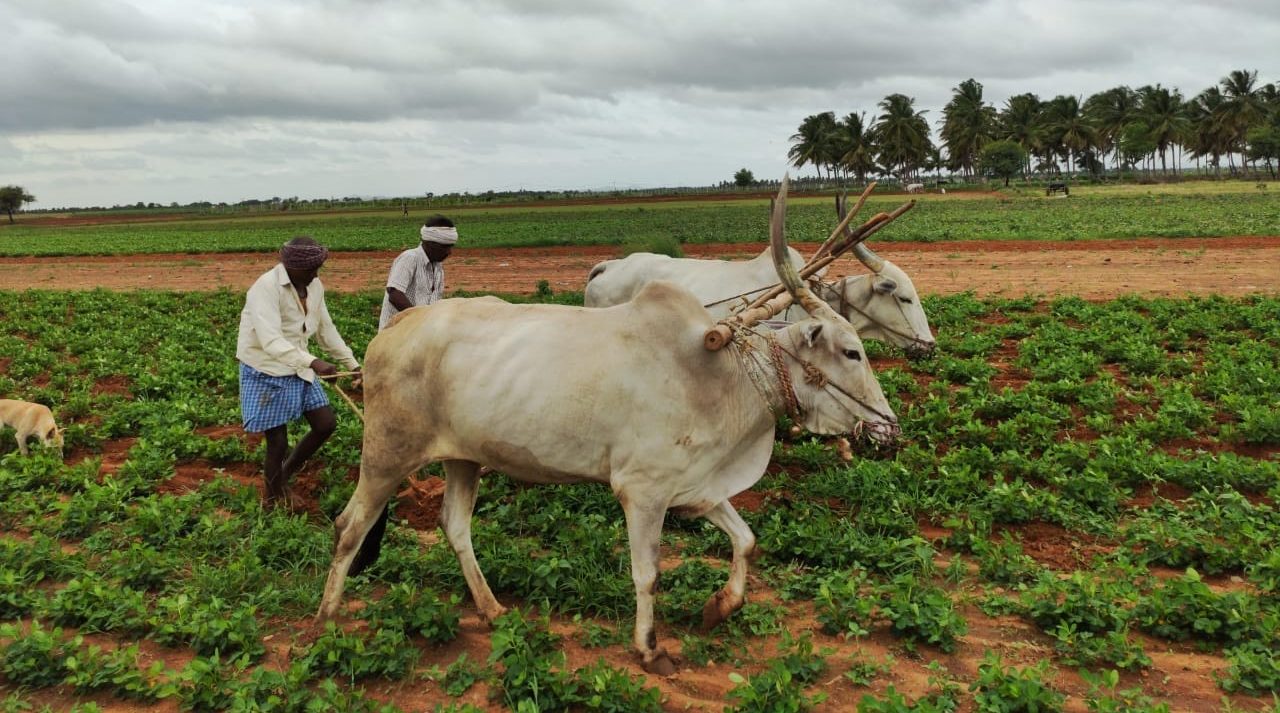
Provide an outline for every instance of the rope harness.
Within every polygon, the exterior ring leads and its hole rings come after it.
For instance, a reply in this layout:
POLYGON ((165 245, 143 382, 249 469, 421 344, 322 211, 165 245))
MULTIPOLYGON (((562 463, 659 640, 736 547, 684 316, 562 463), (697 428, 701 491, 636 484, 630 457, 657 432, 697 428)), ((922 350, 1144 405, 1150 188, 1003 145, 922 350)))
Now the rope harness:
MULTIPOLYGON (((929 349, 928 343, 912 334, 901 331, 880 320, 873 317, 866 309, 846 299, 847 284, 837 289, 836 285, 850 281, 866 279, 871 279, 870 274, 846 278, 836 283, 818 283, 821 289, 828 293, 821 298, 832 305, 833 299, 828 295, 835 293, 840 307, 836 309, 843 317, 846 313, 846 309, 858 313, 870 323, 891 334, 897 336, 907 342, 921 348, 929 349)), ((901 315, 905 323, 910 323, 902 304, 895 299, 893 303, 901 315)), ((868 304, 875 290, 869 290, 868 304)))
MULTIPOLYGON (((880 411, 832 381, 819 367, 782 346, 773 333, 761 333, 750 327, 734 326, 734 335, 730 344, 752 383, 775 418, 784 413, 798 424, 804 417, 805 411, 795 390, 788 356, 800 365, 806 383, 828 392, 839 393, 876 416, 881 422, 868 425, 871 430, 883 430, 892 435, 899 431, 896 421, 891 415, 880 411), (756 341, 763 341, 769 355, 763 355, 756 341)), ((864 419, 838 399, 832 399, 858 424, 854 429, 854 434, 862 431, 864 419)))

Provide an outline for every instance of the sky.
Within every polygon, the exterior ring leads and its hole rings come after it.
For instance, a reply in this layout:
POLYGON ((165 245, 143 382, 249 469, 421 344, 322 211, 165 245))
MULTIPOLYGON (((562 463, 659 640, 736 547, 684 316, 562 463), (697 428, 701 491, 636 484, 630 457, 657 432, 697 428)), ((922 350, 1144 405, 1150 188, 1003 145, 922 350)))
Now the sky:
POLYGON ((935 126, 954 87, 972 76, 995 106, 1018 93, 1087 95, 1118 85, 1164 84, 1192 97, 1234 69, 1258 70, 1261 83, 1280 81, 1280 0, 898 0, 891 2, 852 0, 470 0, 437 2, 384 0, 0 0, 0 185, 19 184, 38 199, 32 209, 281 197, 408 196, 459 191, 641 188, 719 183, 746 167, 758 178, 779 178, 787 170, 789 139, 805 116, 824 111, 877 113, 877 103, 890 93, 907 93, 935 126))

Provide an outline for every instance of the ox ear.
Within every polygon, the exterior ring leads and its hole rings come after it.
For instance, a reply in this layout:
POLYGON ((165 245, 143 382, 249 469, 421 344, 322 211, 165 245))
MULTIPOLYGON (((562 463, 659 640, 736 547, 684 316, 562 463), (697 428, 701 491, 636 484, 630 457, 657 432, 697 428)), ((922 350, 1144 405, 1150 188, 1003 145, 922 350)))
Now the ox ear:
POLYGON ((813 323, 806 326, 804 330, 804 339, 807 347, 813 347, 816 343, 823 329, 823 324, 815 320, 813 323))
POLYGON ((882 295, 891 293, 895 290, 897 286, 895 281, 886 279, 873 282, 873 288, 875 292, 882 295))

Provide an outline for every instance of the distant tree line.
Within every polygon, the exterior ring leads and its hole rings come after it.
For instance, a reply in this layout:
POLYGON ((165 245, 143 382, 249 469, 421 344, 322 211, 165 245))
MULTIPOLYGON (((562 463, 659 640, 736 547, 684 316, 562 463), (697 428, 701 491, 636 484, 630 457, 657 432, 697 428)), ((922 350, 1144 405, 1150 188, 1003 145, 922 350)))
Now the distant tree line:
POLYGON ((851 112, 839 119, 833 111, 806 116, 790 139, 789 159, 795 167, 813 166, 821 177, 854 178, 863 183, 871 176, 892 176, 905 181, 926 172, 946 170, 971 178, 978 174, 1008 177, 994 166, 1005 166, 1015 152, 1002 144, 983 161, 983 149, 996 142, 1010 142, 1020 149, 1022 176, 1034 173, 1084 172, 1097 176, 1112 168, 1120 172, 1142 169, 1164 173, 1181 173, 1185 156, 1204 164, 1220 177, 1224 157, 1230 176, 1247 169, 1260 172, 1259 163, 1273 179, 1280 164, 1280 90, 1275 83, 1259 85, 1257 71, 1235 70, 1189 100, 1180 91, 1157 84, 1135 88, 1119 85, 1084 99, 1062 94, 1046 101, 1031 92, 1010 97, 1000 109, 983 100, 983 84, 971 78, 960 83, 941 112, 935 144, 925 111, 915 109, 913 98, 895 92, 878 103, 879 113, 869 120, 865 112, 851 112))

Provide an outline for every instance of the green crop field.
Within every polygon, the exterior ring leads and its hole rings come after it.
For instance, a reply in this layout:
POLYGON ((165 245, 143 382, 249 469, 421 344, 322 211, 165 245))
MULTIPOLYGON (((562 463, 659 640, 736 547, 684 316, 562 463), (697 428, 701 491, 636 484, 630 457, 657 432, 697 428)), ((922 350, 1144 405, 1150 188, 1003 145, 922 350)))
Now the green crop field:
MULTIPOLYGON (((941 241, 979 239, 1082 240, 1101 238, 1273 235, 1280 231, 1280 192, 1262 192, 1236 184, 1205 183, 1168 186, 1077 187, 1069 198, 1046 198, 1038 190, 1014 188, 999 194, 925 194, 909 215, 878 234, 876 240, 941 241)), ((335 250, 395 250, 414 244, 422 215, 403 217, 398 211, 256 214, 72 226, 0 225, 0 255, 97 255, 167 252, 271 251, 296 234, 309 233, 335 250)), ((464 247, 499 247, 618 244, 669 236, 685 243, 761 242, 767 240, 767 203, 759 200, 728 201, 457 209, 448 212, 458 223, 464 247)), ((791 240, 821 241, 835 224, 831 199, 801 198, 789 202, 788 223, 791 240)), ((902 196, 874 195, 868 202, 868 211, 888 211, 907 199, 902 196)))
MULTIPOLYGON (((633 597, 622 512, 607 487, 524 487, 498 474, 484 479, 473 528, 478 559, 497 595, 516 608, 482 636, 492 655, 466 655, 459 624, 472 610, 453 552, 444 541, 395 523, 379 564, 350 582, 347 599, 367 602, 346 625, 301 636, 318 604, 332 549, 332 522, 352 490, 361 437, 360 423, 336 397, 340 428, 305 473, 319 513, 309 517, 262 511, 252 487, 262 450, 213 427, 239 424, 234 345, 241 294, 0 292, 0 395, 48 403, 65 429, 69 457, 17 455, 7 429, 0 448, 0 665, 6 710, 65 709, 78 701, 118 710, 169 703, 186 710, 535 710, 648 711, 685 709, 702 672, 730 687, 700 699, 705 710, 796 711, 811 708, 860 711, 1057 710, 1160 711, 1172 696, 1193 709, 1272 710, 1280 684, 1280 299, 978 300, 965 295, 925 299, 940 348, 928 361, 906 362, 894 349, 868 345, 882 384, 903 424, 904 443, 894 452, 859 444, 847 465, 824 440, 779 430, 773 467, 742 512, 759 539, 747 606, 712 633, 698 630, 703 602, 725 581, 730 553, 726 536, 703 520, 668 519, 658 607, 661 637, 678 642, 684 671, 671 680, 643 676, 628 653, 633 597), (1208 691, 1191 700, 1182 666, 1199 661, 1208 691), (886 682, 918 681, 910 692, 886 682)), ((759 216, 760 206, 465 213, 463 226, 533 225, 529 216, 596 216, 606 225, 618 217, 735 214, 759 216)), ((375 331, 378 294, 334 295, 329 306, 359 355, 375 331)), ((1122 212, 1127 203, 1085 199, 1035 203, 1036 210, 1122 212)), ((950 201, 936 208, 950 216, 998 214, 1001 203, 950 201)), ((373 216, 319 220, 331 240, 362 220, 396 222, 373 216)), ((271 242, 263 220, 238 240, 271 242)), ((1234 195, 1231 200, 1274 215, 1274 204, 1234 195)))

